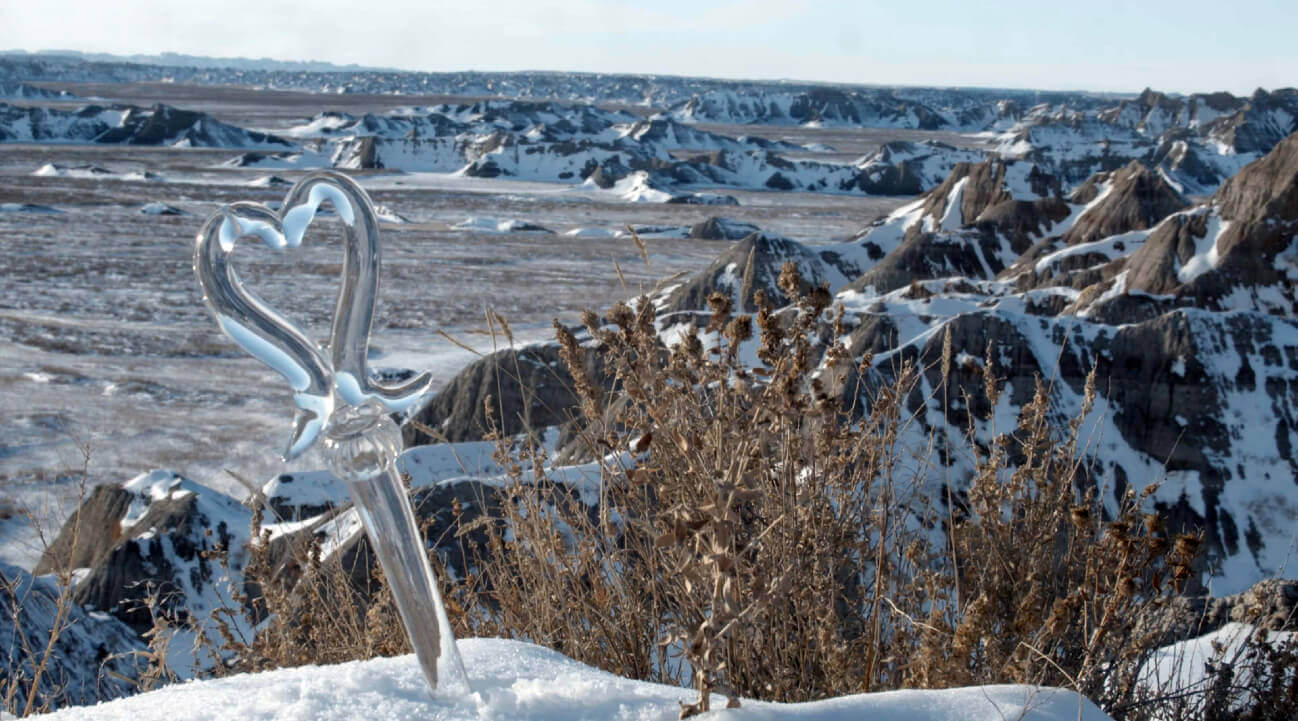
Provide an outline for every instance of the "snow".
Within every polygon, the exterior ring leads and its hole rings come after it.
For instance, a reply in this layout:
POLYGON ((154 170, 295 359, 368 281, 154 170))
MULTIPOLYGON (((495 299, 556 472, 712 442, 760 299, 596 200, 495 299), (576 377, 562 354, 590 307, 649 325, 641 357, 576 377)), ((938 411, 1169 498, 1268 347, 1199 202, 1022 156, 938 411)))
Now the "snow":
POLYGON ((1214 210, 1209 216, 1206 230, 1204 235, 1195 241, 1195 252, 1193 256, 1184 262, 1177 272, 1178 279, 1183 283, 1187 283, 1215 268, 1220 260, 1217 245, 1218 240, 1230 226, 1230 221, 1223 220, 1214 210))
POLYGON ((1098 191, 1093 199, 1078 209, 1074 209, 1072 213, 1059 224, 1061 229, 1066 229, 1070 228, 1079 220, 1089 212, 1098 207, 1103 203, 1116 186, 1111 176, 1098 184, 1098 191))
MULTIPOLYGON (((1140 672, 1140 683, 1153 692, 1181 691, 1204 688, 1211 680, 1207 664, 1224 662, 1235 666, 1234 683, 1239 686, 1249 685, 1252 674, 1247 662, 1246 643, 1258 630, 1252 625, 1231 621, 1217 630, 1199 637, 1175 643, 1156 651, 1140 672)), ((1262 635, 1269 644, 1277 646, 1292 640, 1298 633, 1261 631, 1262 635)))
POLYGON ((585 227, 577 227, 564 232, 564 236, 576 238, 607 238, 616 236, 616 232, 607 228, 585 227))
POLYGON ((404 224, 410 222, 407 218, 399 214, 396 210, 389 206, 380 204, 376 204, 374 208, 377 218, 384 223, 397 224, 404 224))
POLYGON ((487 217, 472 216, 450 226, 454 229, 483 233, 502 234, 524 232, 549 232, 540 226, 532 222, 516 219, 502 219, 487 217))
POLYGON ((922 197, 895 210, 879 222, 869 227, 865 234, 861 237, 861 242, 868 242, 873 243, 879 247, 885 255, 898 247, 905 236, 906 231, 913 225, 923 219, 927 222, 923 213, 926 199, 922 197))
POLYGON ((254 188, 288 187, 293 184, 289 181, 276 175, 268 175, 259 177, 245 183, 245 187, 254 188))
POLYGON ((1170 372, 1180 377, 1185 377, 1186 371, 1186 363, 1184 355, 1178 357, 1170 369, 1170 372))
POLYGON ((176 500, 192 495, 200 497, 200 507, 214 526, 224 523, 233 530, 246 525, 246 512, 236 501, 214 493, 209 489, 167 469, 155 469, 141 474, 122 484, 122 488, 134 496, 121 523, 122 529, 128 529, 136 525, 146 513, 150 504, 157 501, 176 500))
POLYGON ((0 212, 13 212, 24 213, 47 214, 58 214, 63 212, 51 207, 42 205, 26 203, 0 203, 0 212))
POLYGON ((160 182, 165 179, 158 174, 148 171, 132 171, 121 176, 122 180, 138 182, 160 182))
POLYGON ((944 213, 938 224, 938 230, 945 231, 952 231, 961 227, 963 221, 961 209, 963 190, 968 180, 967 176, 960 179, 951 190, 946 199, 944 213))
POLYGON ((184 211, 164 203, 155 201, 146 204, 140 208, 139 212, 146 215, 153 215, 157 216, 164 215, 187 215, 184 211))
POLYGON ((630 202, 666 203, 673 197, 672 193, 653 187, 648 178, 648 173, 644 171, 638 171, 616 182, 612 189, 621 198, 630 202))
MULTIPOLYGON (((555 652, 531 644, 498 639, 467 639, 458 642, 474 693, 430 695, 413 655, 322 666, 307 666, 170 686, 145 694, 88 707, 73 707, 42 717, 55 721, 226 721, 284 721, 306 719, 317 721, 416 721, 578 721, 585 720, 666 721, 677 718, 681 703, 695 700, 691 690, 621 678, 568 659, 555 652)), ((1069 690, 1006 685, 930 691, 900 691, 850 696, 797 705, 744 701, 740 709, 724 709, 725 699, 714 697, 714 710, 699 720, 758 721, 1005 721, 1106 721, 1105 713, 1069 690)))
MULTIPOLYGON (((1180 195, 1185 195, 1187 191, 1185 183, 1179 181, 1170 175, 1164 167, 1160 165, 1156 170, 1159 176, 1180 195)), ((1177 144, 1184 148, 1184 141, 1177 141, 1177 144)))
POLYGON ((54 163, 46 163, 31 174, 41 177, 62 177, 95 178, 113 175, 111 171, 97 166, 89 165, 81 165, 67 166, 54 163))
MULTIPOLYGON (((245 546, 249 540, 249 510, 233 499, 166 469, 156 469, 139 475, 123 484, 123 489, 131 493, 131 502, 119 523, 124 535, 134 535, 141 556, 162 561, 172 570, 171 589, 182 598, 186 609, 196 618, 207 618, 218 609, 238 607, 235 598, 239 571, 245 564, 245 546), (154 527, 135 533, 155 502, 184 499, 195 496, 194 518, 203 520, 204 528, 181 527, 162 534, 154 527), (186 540, 206 548, 222 539, 229 543, 228 567, 194 557, 193 551, 183 550, 177 540, 188 533, 186 540), (217 536, 199 536, 210 531, 217 536)), ((167 648, 167 660, 171 668, 182 674, 209 667, 215 661, 207 656, 196 656, 194 643, 196 631, 187 629, 179 632, 167 648)), ((247 619, 236 619, 234 625, 241 634, 252 634, 247 619)), ((217 630, 210 626, 201 630, 219 647, 221 640, 217 630)))
POLYGON ((333 133, 355 122, 356 119, 352 116, 344 113, 320 113, 308 123, 290 128, 283 133, 294 137, 311 137, 333 133))
MULTIPOLYGON (((649 225, 642 225, 638 226, 631 226, 631 230, 638 236, 642 238, 683 239, 689 237, 690 226, 671 226, 649 225)), ((624 229, 616 232, 616 238, 630 237, 631 233, 624 229)))
POLYGON ((1145 241, 1154 230, 1148 229, 1128 232, 1111 236, 1095 241, 1068 246, 1043 256, 1034 264, 1034 269, 1038 274, 1058 265, 1064 259, 1075 255, 1101 254, 1110 260, 1129 255, 1143 245, 1145 241))
POLYGON ((1277 254, 1273 262, 1275 269, 1285 274, 1286 278, 1291 281, 1298 281, 1298 242, 1291 240, 1289 245, 1282 251, 1277 254))

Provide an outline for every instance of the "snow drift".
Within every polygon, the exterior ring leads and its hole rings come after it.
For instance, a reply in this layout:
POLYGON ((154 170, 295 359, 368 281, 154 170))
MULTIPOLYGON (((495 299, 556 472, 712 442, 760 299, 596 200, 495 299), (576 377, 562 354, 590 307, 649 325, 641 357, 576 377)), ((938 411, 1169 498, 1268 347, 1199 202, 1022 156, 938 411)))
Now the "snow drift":
MULTIPOLYGON (((536 645, 497 639, 469 639, 458 642, 475 692, 468 695, 431 697, 413 655, 324 666, 308 666, 171 686, 149 693, 96 706, 66 709, 40 718, 59 721, 198 721, 311 719, 315 721, 387 721, 425 719, 444 721, 508 720, 513 721, 665 721, 677 719, 680 702, 692 700, 691 690, 625 679, 588 667, 536 645)), ((746 701, 741 708, 715 711, 697 718, 706 719, 781 721, 994 721, 1105 721, 1108 717, 1088 701, 1067 690, 1019 686, 992 686, 934 691, 900 691, 845 697, 795 705, 746 701)))

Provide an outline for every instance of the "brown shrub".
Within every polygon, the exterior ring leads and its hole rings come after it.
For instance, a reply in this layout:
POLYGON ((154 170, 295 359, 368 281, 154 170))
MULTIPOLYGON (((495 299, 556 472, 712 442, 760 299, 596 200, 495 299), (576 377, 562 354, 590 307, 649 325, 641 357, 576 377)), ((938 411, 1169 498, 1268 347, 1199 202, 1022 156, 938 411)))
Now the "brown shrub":
MULTIPOLYGON (((966 442, 977 458, 967 497, 935 508, 926 476, 934 441, 915 454, 916 421, 904 402, 918 389, 922 369, 903 363, 881 378, 870 370, 871 359, 850 359, 842 348, 842 312, 826 314, 831 298, 821 289, 806 291, 790 264, 779 278, 797 307, 779 313, 756 293, 756 318, 733 314, 729 297, 710 297, 709 348, 689 334, 672 349, 659 343, 649 298, 613 308, 603 322, 588 313, 585 324, 616 381, 609 400, 593 379, 583 379, 576 337, 556 323, 587 423, 580 437, 600 463, 600 483, 589 499, 545 475, 538 450, 527 474, 517 473, 473 575, 455 590, 468 632, 525 638, 618 674, 693 685, 701 695, 682 715, 708 710, 711 691, 789 702, 883 689, 1013 682, 1073 687, 1111 710, 1152 694, 1137 681, 1156 639, 1136 626, 1189 577, 1199 538, 1167 536, 1157 518, 1140 511, 1151 488, 1126 494, 1115 515, 1106 511, 1091 483, 1081 423, 1094 397, 1094 378, 1088 379, 1083 412, 1063 429, 1049 423, 1048 388, 1040 383, 1017 428, 980 449, 971 426, 966 442), (755 354, 763 366, 746 368, 744 355, 755 354)), ((983 392, 991 409, 1000 390, 988 361, 983 392)), ((940 362, 943 376, 950 370, 949 350, 940 362)))

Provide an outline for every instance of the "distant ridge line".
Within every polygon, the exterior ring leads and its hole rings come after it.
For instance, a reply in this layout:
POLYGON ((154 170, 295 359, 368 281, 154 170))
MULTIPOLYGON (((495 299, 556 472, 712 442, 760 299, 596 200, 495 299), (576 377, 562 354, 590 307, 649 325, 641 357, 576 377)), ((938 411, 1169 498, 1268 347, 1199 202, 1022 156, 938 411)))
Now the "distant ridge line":
MULTIPOLYGON (((340 65, 324 61, 279 60, 270 58, 224 58, 173 53, 120 55, 55 49, 32 51, 14 49, 0 51, 0 61, 8 59, 73 63, 129 64, 144 67, 185 69, 207 71, 229 70, 251 72, 301 72, 343 75, 359 73, 379 73, 407 76, 472 76, 509 78, 528 77, 597 77, 631 79, 696 81, 746 84, 762 86, 781 86, 795 90, 814 88, 858 88, 876 90, 896 89, 955 90, 992 93, 1005 92, 1039 92, 1045 94, 1079 94, 1102 98, 1135 98, 1139 94, 1081 89, 1063 90, 982 86, 889 84, 885 83, 857 83, 787 78, 724 78, 701 75, 683 75, 667 73, 641 73, 550 70, 544 69, 497 70, 417 70, 358 65, 354 64, 340 65)), ((44 78, 32 78, 39 82, 44 78)))

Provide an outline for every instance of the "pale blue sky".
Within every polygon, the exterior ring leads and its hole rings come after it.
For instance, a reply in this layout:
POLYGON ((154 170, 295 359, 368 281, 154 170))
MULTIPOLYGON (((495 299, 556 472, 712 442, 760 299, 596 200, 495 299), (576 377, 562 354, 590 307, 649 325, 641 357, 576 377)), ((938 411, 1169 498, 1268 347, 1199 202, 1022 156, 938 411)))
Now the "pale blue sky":
POLYGON ((793 79, 882 84, 959 85, 1136 91, 1146 86, 1181 92, 1298 86, 1298 0, 1168 0, 999 2, 836 0, 751 0, 743 2, 692 0, 564 0, 515 0, 392 2, 358 0, 183 2, 175 0, 0 0, 0 49, 64 48, 117 53, 179 52, 200 55, 309 59, 434 71, 547 69, 793 79))

